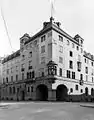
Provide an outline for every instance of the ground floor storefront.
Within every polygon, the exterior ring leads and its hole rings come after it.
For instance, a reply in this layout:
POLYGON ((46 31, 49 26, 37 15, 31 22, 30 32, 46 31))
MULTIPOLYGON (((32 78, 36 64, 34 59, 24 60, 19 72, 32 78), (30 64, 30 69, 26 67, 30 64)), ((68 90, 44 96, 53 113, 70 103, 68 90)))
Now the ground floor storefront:
POLYGON ((43 101, 94 101, 94 88, 91 86, 85 86, 87 85, 81 86, 77 83, 69 83, 68 81, 52 80, 47 80, 41 79, 43 80, 38 80, 35 82, 36 81, 30 82, 31 81, 27 82, 23 82, 15 83, 4 85, 1 86, 1 100, 9 100, 22 101, 26 100, 43 101))

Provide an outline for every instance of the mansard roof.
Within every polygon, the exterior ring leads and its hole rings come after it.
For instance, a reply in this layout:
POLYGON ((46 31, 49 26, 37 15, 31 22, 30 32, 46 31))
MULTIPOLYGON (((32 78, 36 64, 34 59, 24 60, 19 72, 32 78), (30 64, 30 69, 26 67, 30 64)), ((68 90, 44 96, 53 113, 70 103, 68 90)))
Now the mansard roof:
POLYGON ((14 53, 8 56, 2 60, 3 65, 5 62, 9 62, 8 61, 20 56, 20 50, 19 50, 14 53))

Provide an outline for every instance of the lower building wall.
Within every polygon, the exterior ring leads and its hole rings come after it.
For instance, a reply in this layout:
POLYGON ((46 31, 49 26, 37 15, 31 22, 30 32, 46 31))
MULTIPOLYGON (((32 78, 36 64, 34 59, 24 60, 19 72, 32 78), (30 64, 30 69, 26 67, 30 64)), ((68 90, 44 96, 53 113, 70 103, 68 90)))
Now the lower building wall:
POLYGON ((7 85, 7 87, 2 87, 1 85, 1 100, 12 100, 16 101, 27 100, 40 100, 57 101, 94 101, 94 86, 86 84, 81 85, 80 86, 78 82, 72 82, 64 80, 62 80, 56 79, 58 80, 54 80, 54 82, 51 82, 51 80, 44 80, 36 81, 35 83, 31 84, 24 84, 26 83, 20 84, 20 83, 16 85, 16 84, 11 85, 7 85), (15 91, 14 95, 13 93, 9 94, 9 90, 8 89, 10 87, 15 87, 15 91), (85 93, 85 88, 87 87, 88 89, 88 94, 85 93), (27 87, 33 88, 31 91, 31 89, 28 91, 27 87), (93 87, 93 92, 91 95, 91 90, 93 87), (78 87, 78 89, 76 89, 76 84, 78 87), (19 91, 17 91, 18 89, 19 87, 19 91), (82 93, 81 91, 82 88, 82 93), (71 90, 72 88, 72 92, 71 90), (7 92, 6 90, 7 89, 7 92))

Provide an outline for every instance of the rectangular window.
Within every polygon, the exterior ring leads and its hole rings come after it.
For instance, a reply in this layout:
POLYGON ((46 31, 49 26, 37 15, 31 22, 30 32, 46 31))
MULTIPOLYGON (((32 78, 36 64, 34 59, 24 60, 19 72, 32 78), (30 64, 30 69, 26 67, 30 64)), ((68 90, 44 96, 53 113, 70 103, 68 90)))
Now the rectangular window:
POLYGON ((8 83, 8 77, 6 77, 6 83, 8 83))
POLYGON ((86 81, 88 81, 88 75, 86 75, 86 81))
POLYGON ((45 64, 45 57, 41 57, 41 64, 45 64))
POLYGON ((9 74, 9 69, 7 69, 7 74, 9 74))
POLYGON ((88 74, 88 67, 85 67, 85 73, 88 74))
POLYGON ((78 60, 80 63, 81 59, 81 55, 78 55, 78 60))
POLYGON ((69 68, 72 69, 73 69, 73 61, 69 61, 69 68))
POLYGON ((24 80, 24 73, 22 73, 22 80, 24 80))
POLYGON ((18 81, 18 75, 16 75, 16 81, 18 81))
POLYGON ((51 58, 52 56, 52 43, 48 44, 48 58, 51 58))
POLYGON ((70 73, 69 69, 68 71, 67 69, 67 78, 71 78, 70 73))
POLYGON ((52 31, 48 33, 48 37, 51 37, 52 35, 52 31))
POLYGON ((73 57, 73 52, 71 51, 69 52, 71 57, 73 57))
POLYGON ((25 55, 22 55, 22 60, 25 60, 25 55))
POLYGON ((13 73, 13 68, 11 68, 11 73, 13 73))
POLYGON ((45 45, 43 46, 41 46, 41 53, 44 53, 45 51, 45 45))
POLYGON ((32 51, 30 51, 29 54, 29 58, 33 57, 32 56, 32 51))
POLYGON ((45 35, 41 37, 41 42, 45 41, 46 40, 46 36, 45 35))
POLYGON ((18 66, 16 66, 16 71, 18 71, 18 66))
POLYGON ((75 90, 78 90, 78 85, 76 85, 75 88, 75 90))
POLYGON ((31 86, 31 92, 33 92, 33 86, 31 86))
POLYGON ((80 73, 81 69, 81 62, 77 62, 77 71, 79 71, 80 73))
POLYGON ((93 62, 91 62, 92 67, 93 66, 93 62))
POLYGON ((92 76, 92 82, 94 82, 94 78, 92 76))
POLYGON ((59 35, 59 41, 63 42, 63 37, 59 35))
POLYGON ((59 48, 59 52, 63 53, 63 48, 60 44, 59 48))
POLYGON ((13 82, 13 76, 11 76, 11 82, 13 82))
POLYGON ((63 63, 63 58, 61 57, 59 57, 59 63, 63 63))
POLYGON ((80 74, 80 80, 83 80, 83 74, 80 74))
POLYGON ((72 72, 72 79, 75 79, 75 72, 72 72))
POLYGON ((62 68, 60 68, 59 71, 59 75, 62 76, 62 68))

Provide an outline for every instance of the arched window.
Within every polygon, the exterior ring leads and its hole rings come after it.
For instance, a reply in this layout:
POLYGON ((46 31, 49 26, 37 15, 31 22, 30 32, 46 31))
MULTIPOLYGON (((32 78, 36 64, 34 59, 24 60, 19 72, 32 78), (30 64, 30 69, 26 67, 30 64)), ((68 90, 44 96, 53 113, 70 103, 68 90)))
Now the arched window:
POLYGON ((88 94, 88 88, 86 86, 85 91, 86 97, 88 94))
POLYGON ((78 90, 78 85, 76 85, 75 88, 75 90, 78 90))

